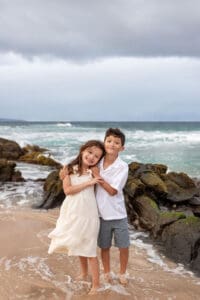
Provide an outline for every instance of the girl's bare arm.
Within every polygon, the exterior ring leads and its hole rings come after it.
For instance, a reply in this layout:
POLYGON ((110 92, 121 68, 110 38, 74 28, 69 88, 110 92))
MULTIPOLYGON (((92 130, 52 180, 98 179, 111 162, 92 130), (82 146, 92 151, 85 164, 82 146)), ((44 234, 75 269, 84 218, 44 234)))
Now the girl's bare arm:
POLYGON ((68 176, 67 174, 63 180, 63 189, 65 194, 68 195, 72 195, 80 192, 86 188, 100 182, 102 180, 99 178, 92 178, 91 180, 84 182, 80 184, 75 185, 71 185, 71 182, 69 174, 68 176))
POLYGON ((59 176, 60 180, 64 180, 65 176, 68 175, 68 169, 66 165, 65 164, 61 170, 60 169, 59 176))

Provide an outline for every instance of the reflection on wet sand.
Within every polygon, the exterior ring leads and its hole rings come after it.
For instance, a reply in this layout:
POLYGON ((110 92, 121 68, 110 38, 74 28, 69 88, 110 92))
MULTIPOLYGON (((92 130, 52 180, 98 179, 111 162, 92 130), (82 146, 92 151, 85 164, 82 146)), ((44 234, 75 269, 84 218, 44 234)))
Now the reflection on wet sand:
POLYGON ((18 210, 1 210, 0 213, 0 276, 1 280, 0 289, 0 300, 31 299, 35 300, 56 299, 62 300, 85 299, 100 299, 109 300, 113 299, 117 300, 128 299, 156 300, 163 299, 169 300, 176 299, 199 299, 200 289, 200 278, 197 278, 189 272, 184 271, 182 267, 175 264, 160 257, 151 246, 146 245, 133 234, 132 246, 130 248, 130 256, 128 270, 129 285, 125 288, 118 283, 117 273, 118 261, 118 249, 112 248, 112 255, 113 285, 106 284, 102 282, 102 290, 98 295, 92 296, 87 295, 90 288, 90 282, 79 282, 75 280, 78 270, 77 258, 67 256, 58 254, 48 255, 47 251, 49 243, 47 236, 50 231, 54 226, 58 213, 58 209, 48 211, 18 210))

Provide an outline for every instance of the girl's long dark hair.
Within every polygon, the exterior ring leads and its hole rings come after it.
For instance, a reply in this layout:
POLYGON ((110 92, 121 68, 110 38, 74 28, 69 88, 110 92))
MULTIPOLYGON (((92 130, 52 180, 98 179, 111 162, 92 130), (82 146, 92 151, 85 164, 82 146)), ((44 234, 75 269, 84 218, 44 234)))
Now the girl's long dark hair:
POLYGON ((88 141, 80 147, 79 153, 77 157, 69 163, 67 167, 68 167, 68 174, 73 174, 74 172, 73 168, 76 164, 78 167, 77 171, 79 175, 81 175, 82 169, 82 152, 86 149, 94 146, 97 147, 102 150, 102 154, 100 158, 100 159, 104 156, 105 152, 104 145, 101 141, 95 140, 90 140, 88 141))

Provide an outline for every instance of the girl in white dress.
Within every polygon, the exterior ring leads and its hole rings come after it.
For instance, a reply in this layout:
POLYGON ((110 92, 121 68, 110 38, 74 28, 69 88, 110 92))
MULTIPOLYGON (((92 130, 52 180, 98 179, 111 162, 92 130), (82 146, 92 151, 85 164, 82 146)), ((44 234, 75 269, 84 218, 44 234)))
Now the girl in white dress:
POLYGON ((80 279, 86 279, 88 275, 88 262, 90 267, 92 276, 92 288, 90 292, 91 294, 96 292, 99 287, 99 267, 96 250, 97 250, 97 240, 99 229, 99 219, 97 205, 94 192, 94 187, 96 183, 101 183, 101 178, 92 178, 92 173, 90 168, 97 164, 104 154, 104 146, 100 141, 92 140, 87 142, 81 147, 78 155, 67 167, 67 171, 68 175, 63 179, 63 189, 66 197, 61 207, 59 217, 57 221, 55 229, 49 234, 49 238, 51 238, 51 243, 48 252, 50 254, 54 252, 63 253, 68 253, 68 255, 79 256, 81 271, 80 279))

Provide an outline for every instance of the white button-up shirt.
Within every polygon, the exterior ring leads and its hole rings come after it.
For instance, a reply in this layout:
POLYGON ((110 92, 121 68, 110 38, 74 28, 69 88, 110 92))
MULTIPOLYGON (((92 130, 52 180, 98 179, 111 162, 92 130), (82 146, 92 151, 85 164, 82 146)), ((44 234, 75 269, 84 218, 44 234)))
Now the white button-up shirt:
POLYGON ((105 170, 103 167, 104 158, 100 161, 99 165, 100 171, 100 176, 115 189, 118 191, 116 195, 112 196, 102 187, 99 185, 97 185, 96 190, 96 198, 99 211, 99 215, 105 220, 109 220, 122 219, 127 217, 127 213, 126 211, 123 192, 123 188, 127 180, 128 174, 128 164, 121 160, 118 156, 117 159, 109 166, 105 170))

